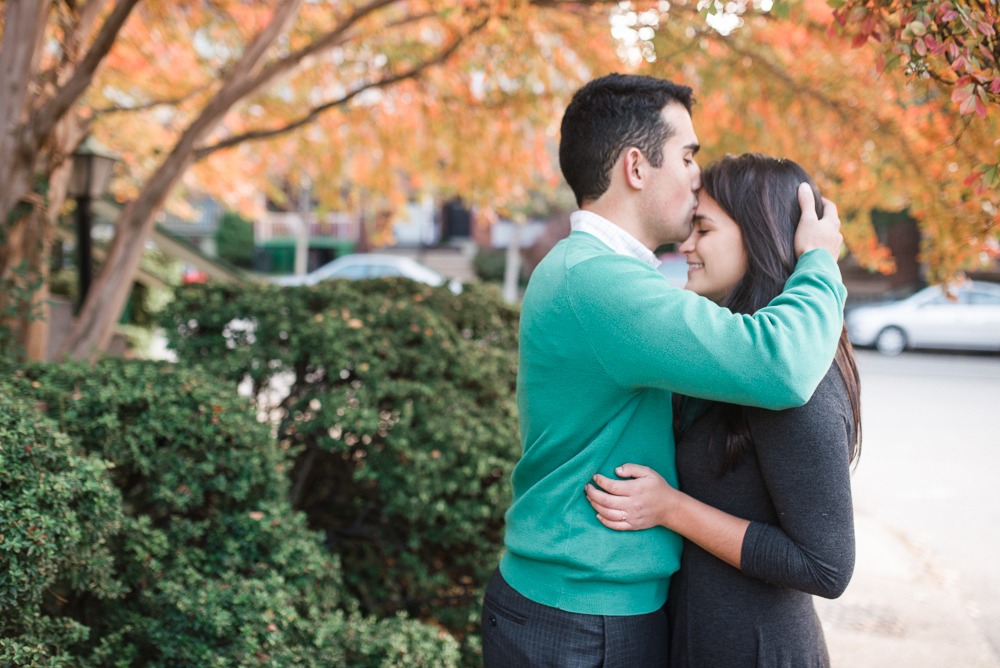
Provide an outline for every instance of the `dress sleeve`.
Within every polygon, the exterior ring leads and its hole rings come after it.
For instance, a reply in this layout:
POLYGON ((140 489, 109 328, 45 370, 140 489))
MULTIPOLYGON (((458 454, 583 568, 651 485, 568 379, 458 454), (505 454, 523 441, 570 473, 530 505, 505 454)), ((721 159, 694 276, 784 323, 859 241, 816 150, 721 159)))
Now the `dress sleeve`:
POLYGON ((694 293, 672 287, 659 274, 637 260, 619 255, 604 255, 572 267, 570 306, 593 350, 609 375, 621 386, 631 389, 655 387, 701 398, 773 409, 804 405, 818 385, 832 361, 842 328, 842 310, 846 293, 836 263, 827 251, 817 250, 803 255, 780 295, 753 315, 736 314, 694 293))
POLYGON ((779 526, 753 521, 748 528, 742 545, 741 568, 744 574, 772 584, 834 599, 844 592, 852 576, 855 559, 855 542, 849 468, 849 449, 852 421, 845 389, 835 366, 821 384, 813 398, 803 407, 781 411, 749 410, 747 416, 761 472, 779 519, 779 526))

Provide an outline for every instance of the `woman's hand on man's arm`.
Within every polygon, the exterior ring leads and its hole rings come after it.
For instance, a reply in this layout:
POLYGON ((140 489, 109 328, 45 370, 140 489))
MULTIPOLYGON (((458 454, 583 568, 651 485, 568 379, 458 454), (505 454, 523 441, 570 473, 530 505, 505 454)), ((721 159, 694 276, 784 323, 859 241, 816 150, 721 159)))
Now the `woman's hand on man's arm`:
POLYGON ((613 480, 598 474, 593 477, 594 484, 588 484, 585 489, 588 500, 597 512, 597 519, 607 527, 618 531, 647 529, 658 525, 674 531, 736 568, 740 568, 743 540, 750 522, 736 517, 700 502, 672 487, 656 471, 644 466, 626 464, 616 469, 616 474, 628 480, 613 480))
POLYGON ((670 527, 671 520, 676 514, 681 493, 672 486, 654 470, 644 466, 626 464, 615 469, 616 474, 629 480, 613 480, 599 474, 593 476, 593 484, 588 484, 585 489, 589 501, 598 513, 597 517, 605 526, 617 530, 641 530, 657 526, 670 527))

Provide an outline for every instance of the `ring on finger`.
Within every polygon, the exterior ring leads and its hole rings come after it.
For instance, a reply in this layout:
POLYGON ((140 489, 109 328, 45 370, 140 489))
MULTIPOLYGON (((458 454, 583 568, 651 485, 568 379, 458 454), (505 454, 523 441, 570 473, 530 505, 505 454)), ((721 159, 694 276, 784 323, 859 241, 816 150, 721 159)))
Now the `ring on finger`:
POLYGON ((626 514, 624 510, 622 510, 622 517, 621 521, 623 522, 626 521, 626 514))

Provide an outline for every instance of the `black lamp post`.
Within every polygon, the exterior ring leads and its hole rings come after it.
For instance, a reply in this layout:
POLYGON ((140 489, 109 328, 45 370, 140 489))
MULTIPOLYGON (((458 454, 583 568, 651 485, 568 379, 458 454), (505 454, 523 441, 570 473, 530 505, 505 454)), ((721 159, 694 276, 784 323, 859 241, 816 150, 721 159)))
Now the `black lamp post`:
POLYGON ((78 309, 83 304, 92 281, 91 200, 103 196, 110 179, 114 163, 120 160, 118 156, 89 135, 73 155, 73 167, 69 185, 68 194, 77 200, 77 212, 76 216, 79 284, 79 300, 78 309))

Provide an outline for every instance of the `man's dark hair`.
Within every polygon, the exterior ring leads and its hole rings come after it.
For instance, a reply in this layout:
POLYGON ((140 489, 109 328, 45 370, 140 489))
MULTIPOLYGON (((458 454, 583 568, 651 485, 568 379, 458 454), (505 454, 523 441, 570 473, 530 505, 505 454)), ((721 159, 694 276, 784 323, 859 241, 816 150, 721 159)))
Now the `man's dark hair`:
POLYGON ((609 188, 611 170, 624 149, 631 147, 638 148, 654 167, 661 167, 663 144, 674 134, 674 129, 664 122, 661 112, 668 103, 682 104, 690 114, 693 102, 693 92, 691 88, 662 79, 639 75, 612 74, 591 81, 575 94, 562 119, 559 155, 562 172, 575 195, 578 205, 598 198, 609 188))

